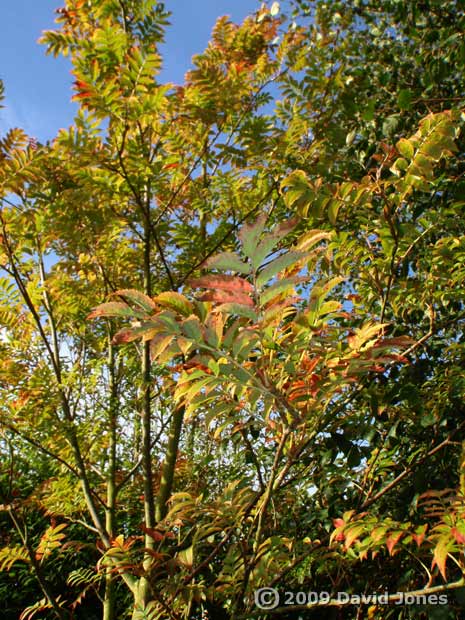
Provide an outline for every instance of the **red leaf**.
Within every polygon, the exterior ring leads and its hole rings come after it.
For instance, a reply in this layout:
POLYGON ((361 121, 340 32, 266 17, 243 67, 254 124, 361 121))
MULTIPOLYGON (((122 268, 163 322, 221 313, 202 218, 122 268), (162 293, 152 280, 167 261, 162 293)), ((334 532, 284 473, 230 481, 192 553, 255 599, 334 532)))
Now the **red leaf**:
POLYGON ((311 374, 317 365, 321 358, 320 356, 316 356, 311 360, 310 361, 306 353, 301 362, 301 366, 306 372, 311 374))
POLYGON ((92 95, 92 93, 86 91, 75 95, 72 98, 73 102, 74 101, 81 99, 86 99, 91 97, 92 95))
POLYGON ((162 541, 166 537, 165 534, 164 534, 157 530, 152 528, 149 528, 142 524, 141 526, 140 524, 140 529, 146 534, 150 536, 154 541, 158 542, 162 541))
POLYGON ((427 524, 416 529, 416 533, 412 534, 412 538, 416 543, 419 548, 423 542, 425 538, 427 528, 427 524))
POLYGON ((377 344, 385 346, 396 347, 404 347, 411 346, 416 341, 412 338, 404 335, 405 336, 392 337, 384 338, 377 344))
POLYGON ((235 292, 250 293, 254 290, 252 285, 246 280, 238 276, 220 275, 215 275, 211 274, 190 281, 189 283, 192 288, 205 288, 220 289, 235 292))
POLYGON ((91 90, 91 89, 90 85, 85 82, 81 80, 77 79, 74 83, 74 87, 78 90, 91 90))
POLYGON ((228 302, 236 303, 252 307, 254 306, 253 300, 247 295, 242 293, 236 292, 223 291, 210 291, 203 294, 197 298, 201 301, 212 301, 222 303, 230 303, 228 302))
POLYGON ((457 542, 461 544, 465 544, 465 535, 461 532, 455 527, 451 529, 451 532, 457 542))
POLYGON ((386 540, 386 544, 388 551, 391 556, 393 555, 393 550, 395 546, 399 541, 403 534, 403 532, 393 532, 388 536, 386 540))
POLYGON ((154 321, 146 321, 148 322, 143 322, 135 326, 128 328, 124 328, 118 331, 114 336, 112 340, 112 344, 124 344, 132 342, 138 339, 145 341, 151 340, 155 335, 162 331, 160 324, 154 321))
POLYGON ((330 540, 331 544, 334 541, 341 542, 345 540, 345 535, 343 530, 346 524, 345 519, 338 518, 333 519, 333 524, 335 529, 331 535, 330 540))
POLYGON ((140 337, 134 329, 130 328, 124 328, 115 334, 112 340, 112 344, 118 345, 119 344, 124 344, 132 342, 140 337))
POLYGON ((87 319, 90 319, 98 317, 129 317, 134 318, 134 316, 140 316, 141 313, 134 310, 129 307, 126 303, 116 302, 109 302, 101 304, 95 308, 88 314, 87 319))

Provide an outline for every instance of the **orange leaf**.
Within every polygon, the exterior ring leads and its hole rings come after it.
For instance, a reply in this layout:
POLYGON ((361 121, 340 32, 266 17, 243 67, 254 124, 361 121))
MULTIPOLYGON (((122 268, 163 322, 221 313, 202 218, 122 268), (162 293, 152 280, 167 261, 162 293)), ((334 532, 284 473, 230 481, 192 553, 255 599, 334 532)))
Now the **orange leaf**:
POLYGON ((345 536, 345 549, 348 550, 364 531, 365 529, 364 525, 355 525, 346 531, 345 536))
POLYGON ((417 529, 415 534, 412 534, 412 538, 416 543, 418 547, 420 547, 424 540, 426 534, 427 526, 428 525, 425 525, 418 528, 417 529))
POLYGON ((307 372, 311 374, 317 365, 321 358, 320 356, 316 356, 311 361, 308 357, 306 353, 302 360, 301 365, 303 369, 307 372))
POLYGON ((451 532, 457 542, 461 544, 465 544, 465 535, 461 532, 455 527, 451 529, 451 532))
POLYGON ((246 280, 238 276, 220 275, 214 275, 212 274, 191 280, 189 283, 192 288, 205 288, 220 289, 235 292, 250 293, 254 290, 252 285, 246 280))
POLYGON ((124 546, 124 536, 122 535, 118 535, 117 537, 111 540, 111 543, 112 547, 119 547, 123 548, 124 546))
POLYGON ((208 291, 197 298, 201 301, 212 301, 222 303, 230 303, 228 302, 236 303, 253 307, 254 303, 252 299, 247 295, 243 293, 237 292, 223 291, 208 291))
POLYGON ((152 528, 149 528, 142 524, 140 527, 141 530, 152 538, 154 541, 159 542, 163 540, 164 540, 165 536, 166 535, 157 530, 152 528))
POLYGON ((403 534, 403 532, 393 532, 388 536, 386 540, 386 545, 389 553, 392 557, 394 548, 399 541, 403 534))
POLYGON ((134 329, 130 328, 124 328, 115 334, 112 340, 112 344, 118 345, 119 344, 124 344, 129 343, 139 338, 139 334, 134 329))
POLYGON ((437 565, 442 576, 446 581, 446 566, 447 556, 449 552, 451 541, 447 539, 441 538, 436 546, 434 550, 434 557, 432 567, 437 565))

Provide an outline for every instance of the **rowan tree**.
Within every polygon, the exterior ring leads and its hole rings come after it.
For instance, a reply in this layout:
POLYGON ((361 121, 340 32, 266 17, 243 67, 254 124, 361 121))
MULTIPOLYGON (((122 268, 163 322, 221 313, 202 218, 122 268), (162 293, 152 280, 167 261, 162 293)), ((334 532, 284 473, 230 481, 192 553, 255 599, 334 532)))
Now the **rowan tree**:
MULTIPOLYGON (((465 538, 463 463, 463 217, 463 10, 459 2, 396 3, 314 1, 264 4, 240 25, 219 17, 207 49, 195 57, 182 85, 159 83, 160 49, 170 6, 142 0, 69 0, 57 13, 57 29, 42 34, 48 53, 70 56, 79 111, 73 125, 43 146, 16 128, 0 140, 1 184, 0 380, 5 396, 0 408, 2 521, 4 528, 0 561, 8 618, 21 617, 171 619, 283 617, 356 618, 366 611, 336 601, 337 592, 359 593, 396 592, 448 593, 449 605, 434 608, 434 618, 457 618, 464 571, 461 549, 465 538), (294 599, 267 611, 257 607, 253 592, 262 587, 328 593, 319 601, 294 599), (22 594, 10 593, 12 583, 22 583, 22 594)), ((433 616, 425 607, 371 606, 372 618, 433 616)))

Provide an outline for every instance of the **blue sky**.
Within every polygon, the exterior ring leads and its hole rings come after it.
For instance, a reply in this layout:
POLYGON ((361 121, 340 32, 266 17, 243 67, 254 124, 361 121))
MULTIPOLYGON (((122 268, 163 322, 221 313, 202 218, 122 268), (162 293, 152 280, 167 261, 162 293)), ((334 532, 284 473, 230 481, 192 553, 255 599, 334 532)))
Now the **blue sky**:
MULTIPOLYGON (((4 134, 7 129, 14 126, 22 127, 30 135, 41 141, 53 138, 59 128, 68 126, 72 122, 76 107, 70 100, 72 95, 70 65, 66 59, 46 56, 44 47, 36 43, 43 29, 54 28, 55 9, 64 4, 59 0, 2 0, 2 14, 0 22, 0 77, 4 82, 6 93, 6 107, 0 110, 0 135, 4 134)), ((235 21, 239 21, 260 6, 259 0, 167 0, 165 4, 173 13, 163 49, 164 61, 163 81, 182 83, 185 71, 189 68, 192 55, 204 49, 210 37, 211 30, 218 16, 228 14, 235 21)))

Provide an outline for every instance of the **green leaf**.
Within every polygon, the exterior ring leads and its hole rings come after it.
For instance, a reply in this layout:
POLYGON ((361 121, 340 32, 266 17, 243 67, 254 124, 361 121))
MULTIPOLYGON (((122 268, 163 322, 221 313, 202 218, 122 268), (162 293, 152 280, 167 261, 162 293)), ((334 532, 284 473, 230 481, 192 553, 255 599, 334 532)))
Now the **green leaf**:
POLYGON ((335 199, 330 202, 330 203, 328 207, 328 218, 330 222, 333 226, 336 224, 337 218, 338 213, 341 206, 342 206, 342 202, 339 200, 335 199))
POLYGON ((0 571, 10 571, 14 563, 19 561, 29 563, 30 559, 27 551, 23 546, 19 546, 9 547, 7 546, 0 549, 0 571))
POLYGON ((260 298, 260 302, 261 306, 263 306, 276 297, 284 294, 285 293, 289 296, 291 296, 295 290, 295 286, 299 283, 304 282, 310 278, 308 277, 293 277, 291 278, 287 278, 283 280, 280 280, 267 288, 261 293, 260 298))
POLYGON ((216 377, 219 375, 220 371, 220 367, 217 361, 213 358, 211 358, 208 362, 208 368, 213 371, 213 372, 216 377))
POLYGON ((258 316, 255 311, 250 308, 250 307, 234 303, 226 303, 222 304, 215 308, 215 311, 232 315, 236 315, 248 318, 254 321, 258 321, 258 316))
POLYGON ((402 158, 397 158, 391 168, 391 171, 399 176, 399 171, 404 171, 408 169, 409 165, 406 159, 402 158))
POLYGON ((237 360, 239 357, 246 358, 252 349, 256 347, 258 339, 258 335, 251 330, 244 329, 243 331, 239 333, 236 339, 233 344, 232 353, 237 360))
POLYGON ((99 317, 108 317, 131 318, 145 318, 146 314, 131 308, 128 304, 120 302, 106 302, 98 306, 88 314, 87 319, 91 319, 99 317))
POLYGON ((397 142, 396 147, 400 154, 408 160, 412 160, 414 155, 414 147, 411 141, 403 138, 402 138, 397 142))
POLYGON ((182 551, 178 552, 177 557, 179 563, 188 568, 191 568, 193 564, 194 551, 193 546, 190 546, 190 547, 182 551))
POLYGON ((443 154, 443 149, 442 145, 439 141, 431 140, 423 144, 421 148, 421 152, 431 158, 435 161, 439 161, 443 154))
POLYGON ((173 335, 169 335, 159 334, 153 338, 150 342, 150 351, 151 359, 156 359, 165 352, 165 351, 172 342, 174 337, 173 335))
POLYGON ((447 536, 440 537, 434 550, 432 566, 437 565, 441 574, 445 581, 447 581, 446 569, 446 565, 448 554, 454 549, 455 545, 455 541, 447 536))
POLYGON ((397 104, 401 110, 411 110, 412 101, 413 97, 411 91, 407 89, 403 89, 399 91, 397 98, 397 104))
POLYGON ((204 340, 202 329, 202 326, 198 318, 194 316, 192 316, 182 322, 181 327, 183 333, 189 338, 197 342, 203 342, 204 340))
POLYGON ((350 348, 355 351, 359 351, 368 344, 377 340, 382 329, 388 325, 386 324, 374 324, 369 322, 360 328, 356 329, 354 335, 349 337, 348 341, 350 348))
POLYGON ((373 120, 375 116, 376 104, 376 99, 373 99, 367 103, 367 107, 363 110, 362 115, 362 119, 365 121, 371 121, 373 120))
POLYGON ((176 292, 170 291, 168 292, 163 292, 158 295, 154 297, 154 301, 159 305, 170 309, 175 311, 184 316, 190 316, 194 311, 194 307, 192 303, 183 295, 176 292))
POLYGON ((251 257, 250 257, 253 269, 259 268, 262 263, 269 254, 276 248, 280 241, 286 237, 297 225, 299 222, 299 218, 294 217, 275 227, 272 231, 265 235, 262 241, 258 244, 251 257))
POLYGON ((344 530, 345 538, 345 549, 349 549, 365 530, 365 525, 355 525, 349 527, 344 530))
POLYGON ((346 145, 349 146, 352 144, 356 136, 356 132, 357 131, 353 130, 347 134, 346 137, 346 145))
POLYGON ((266 214, 261 214, 253 224, 244 224, 238 234, 238 236, 242 244, 242 248, 243 252, 248 258, 252 258, 258 244, 258 241, 265 227, 267 216, 266 214))
POLYGON ((324 315, 336 312, 340 310, 342 306, 339 302, 334 300, 329 300, 331 301, 327 301, 323 302, 319 308, 318 312, 319 316, 324 316, 324 315))
POLYGON ((276 1, 271 5, 270 10, 270 15, 274 17, 275 16, 279 14, 280 8, 280 3, 276 1))
POLYGON ((256 281, 257 286, 260 288, 276 275, 288 267, 296 265, 309 255, 306 252, 290 251, 282 255, 272 261, 261 270, 256 281))
POLYGON ((216 401, 208 410, 205 416, 205 425, 209 428, 211 424, 214 419, 228 413, 235 407, 235 403, 216 401))
POLYGON ((123 289, 115 291, 112 295, 122 297, 126 300, 137 306, 149 314, 156 310, 157 306, 153 300, 149 297, 141 292, 134 289, 123 289))
POLYGON ((320 241, 325 240, 329 240, 333 236, 332 232, 317 230, 310 230, 300 237, 295 247, 300 251, 307 251, 315 245, 320 241))
POLYGON ((308 210, 308 206, 315 200, 316 192, 306 174, 303 170, 295 170, 282 181, 281 186, 281 190, 285 189, 287 190, 284 194, 284 198, 285 202, 288 207, 303 211, 308 210))
POLYGON ((250 273, 250 266, 239 259, 237 255, 231 252, 223 252, 212 257, 205 261, 204 266, 211 269, 225 270, 238 272, 247 275, 250 273))
POLYGON ((388 137, 392 135, 397 129, 399 122, 399 117, 396 115, 391 115, 385 119, 383 123, 382 128, 383 135, 388 137))

